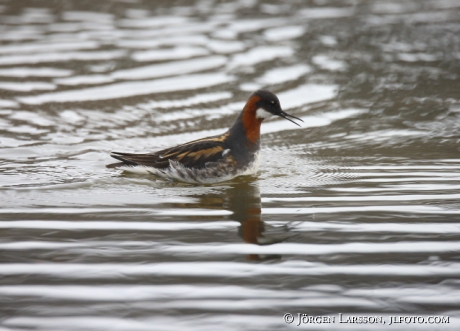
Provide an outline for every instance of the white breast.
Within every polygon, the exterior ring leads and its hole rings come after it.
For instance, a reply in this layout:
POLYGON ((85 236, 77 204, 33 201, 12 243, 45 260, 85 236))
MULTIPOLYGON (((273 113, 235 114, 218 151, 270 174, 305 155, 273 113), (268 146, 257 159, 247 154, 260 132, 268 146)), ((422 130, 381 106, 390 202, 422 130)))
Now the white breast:
POLYGON ((260 154, 258 151, 255 155, 254 160, 251 164, 247 165, 249 166, 243 170, 244 171, 238 174, 239 175, 253 175, 257 173, 258 171, 260 158, 260 154))

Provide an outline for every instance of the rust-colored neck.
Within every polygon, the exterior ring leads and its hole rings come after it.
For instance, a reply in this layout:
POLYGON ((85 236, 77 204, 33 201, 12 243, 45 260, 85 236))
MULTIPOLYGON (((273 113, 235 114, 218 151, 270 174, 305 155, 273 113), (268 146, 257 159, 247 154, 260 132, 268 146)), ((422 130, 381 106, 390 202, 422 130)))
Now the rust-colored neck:
POLYGON ((263 120, 262 118, 257 118, 256 115, 257 108, 257 103, 260 99, 260 97, 256 95, 252 95, 249 99, 243 109, 242 116, 242 121, 245 131, 247 139, 253 143, 260 139, 260 127, 263 120))

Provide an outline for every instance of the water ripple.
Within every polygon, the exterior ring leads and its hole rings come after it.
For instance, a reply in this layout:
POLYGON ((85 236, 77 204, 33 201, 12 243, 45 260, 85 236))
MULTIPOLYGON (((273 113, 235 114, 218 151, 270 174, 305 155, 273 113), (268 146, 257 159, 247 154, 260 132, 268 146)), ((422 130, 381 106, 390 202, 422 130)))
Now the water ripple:
POLYGON ((100 87, 87 88, 78 90, 66 91, 17 98, 20 102, 28 104, 40 104, 54 102, 76 102, 113 99, 117 98, 130 97, 155 93, 160 93, 189 90, 214 86, 232 81, 232 77, 224 74, 217 73, 213 74, 189 75, 188 76, 173 78, 168 78, 138 82, 131 82, 117 83, 100 87))

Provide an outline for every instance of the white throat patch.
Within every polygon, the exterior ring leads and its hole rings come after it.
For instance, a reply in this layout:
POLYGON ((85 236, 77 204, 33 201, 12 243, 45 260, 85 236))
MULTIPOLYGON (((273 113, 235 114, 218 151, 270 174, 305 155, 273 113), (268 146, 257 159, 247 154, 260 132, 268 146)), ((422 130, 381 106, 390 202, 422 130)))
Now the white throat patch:
POLYGON ((258 108, 256 112, 256 118, 260 118, 265 119, 270 117, 274 115, 268 112, 264 109, 262 108, 258 108))

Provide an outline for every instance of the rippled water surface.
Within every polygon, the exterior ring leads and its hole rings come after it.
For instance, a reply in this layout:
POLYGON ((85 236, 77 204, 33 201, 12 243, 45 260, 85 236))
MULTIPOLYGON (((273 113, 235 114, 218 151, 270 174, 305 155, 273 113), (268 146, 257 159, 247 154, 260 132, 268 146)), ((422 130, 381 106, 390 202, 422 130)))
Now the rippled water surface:
POLYGON ((286 329, 333 330, 460 330, 460 2, 456 0, 393 1, 377 0, 255 1, 14 1, 0 2, 0 330, 282 330, 286 329), (225 131, 233 122, 251 91, 266 87, 277 94, 285 110, 305 120, 301 128, 279 118, 263 123, 261 167, 258 175, 207 186, 194 186, 106 169, 110 151, 146 152, 225 131), (390 323, 391 317, 448 317, 444 324, 390 323), (381 316, 386 323, 339 323, 339 316, 381 316), (335 322, 299 324, 298 313, 335 318, 335 322), (292 313, 295 322, 286 325, 283 314, 292 313))

